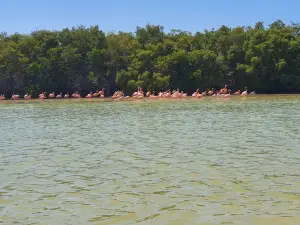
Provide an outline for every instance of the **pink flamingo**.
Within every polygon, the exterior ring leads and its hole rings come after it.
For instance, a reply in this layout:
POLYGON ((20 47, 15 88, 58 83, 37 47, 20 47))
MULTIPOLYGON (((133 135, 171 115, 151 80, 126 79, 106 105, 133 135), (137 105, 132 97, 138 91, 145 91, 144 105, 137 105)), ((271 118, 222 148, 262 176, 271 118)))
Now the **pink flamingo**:
POLYGON ((191 97, 193 98, 197 98, 199 95, 199 89, 197 89, 192 95, 191 97))
POLYGON ((61 93, 56 96, 57 99, 61 99, 62 97, 62 92, 59 92, 61 93))
POLYGON ((41 99, 41 100, 46 98, 45 92, 43 92, 39 95, 39 99, 41 99))
POLYGON ((247 88, 247 86, 245 91, 241 93, 241 96, 247 96, 248 95, 247 88))
POLYGON ((49 98, 55 98, 55 93, 54 92, 49 94, 49 98))
POLYGON ((19 95, 17 95, 13 94, 11 98, 12 100, 16 100, 19 99, 19 95))
POLYGON ((73 93, 72 97, 75 98, 81 98, 80 94, 79 94, 77 90, 75 93, 73 93))
POLYGON ((230 98, 232 96, 230 94, 231 90, 228 90, 228 94, 226 94, 222 97, 226 98, 230 98))
POLYGON ((92 92, 91 92, 85 97, 88 98, 92 98, 93 96, 92 92))
POLYGON ((104 94, 105 92, 103 87, 102 90, 99 92, 100 98, 104 98, 104 94))
POLYGON ((235 92, 234 95, 240 95, 241 93, 241 91, 239 90, 235 92))
POLYGON ((31 99, 31 94, 30 96, 27 92, 24 96, 25 101, 26 100, 31 99))
POLYGON ((100 94, 101 93, 97 90, 93 95, 93 97, 98 97, 100 94))

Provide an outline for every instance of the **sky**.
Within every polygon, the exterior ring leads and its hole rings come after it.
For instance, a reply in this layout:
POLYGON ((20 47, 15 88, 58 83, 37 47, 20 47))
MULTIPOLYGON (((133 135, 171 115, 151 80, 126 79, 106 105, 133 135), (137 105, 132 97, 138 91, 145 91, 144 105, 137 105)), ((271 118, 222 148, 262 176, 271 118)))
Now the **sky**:
POLYGON ((192 32, 193 33, 207 29, 218 28, 222 25, 226 25, 230 27, 241 26, 253 26, 258 21, 264 21, 266 26, 279 19, 286 23, 295 22, 300 22, 299 14, 300 4, 300 0, 201 0, 113 0, 4 0, 0 2, 1 11, 0 16, 0 32, 29 34, 33 31, 44 29, 51 30, 60 30, 67 27, 70 28, 80 25, 88 26, 99 25, 99 28, 106 32, 116 32, 120 31, 129 32, 134 32, 137 26, 145 26, 147 23, 155 25, 162 25, 167 33, 172 29, 179 29, 192 32))

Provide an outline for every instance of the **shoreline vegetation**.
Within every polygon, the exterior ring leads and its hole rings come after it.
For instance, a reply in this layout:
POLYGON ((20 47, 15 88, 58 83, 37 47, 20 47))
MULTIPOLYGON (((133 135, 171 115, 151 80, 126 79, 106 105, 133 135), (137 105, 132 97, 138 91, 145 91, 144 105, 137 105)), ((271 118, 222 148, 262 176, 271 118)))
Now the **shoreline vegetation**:
POLYGON ((150 90, 157 93, 169 89, 174 90, 178 88, 190 95, 199 88, 201 93, 214 89, 219 90, 226 86, 234 92, 248 88, 249 92, 269 94, 282 93, 300 93, 300 24, 296 23, 286 24, 279 20, 265 27, 263 22, 258 22, 252 27, 238 27, 232 28, 222 25, 218 30, 207 30, 193 34, 189 32, 180 30, 172 30, 166 34, 162 26, 148 24, 144 27, 138 27, 134 33, 123 32, 115 33, 105 33, 96 26, 87 27, 80 26, 59 31, 38 30, 26 35, 16 33, 8 36, 4 31, 0 35, 0 93, 10 98, 13 94, 23 96, 27 93, 33 97, 38 97, 40 93, 72 93, 77 91, 83 96, 100 89, 105 88, 105 96, 112 96, 116 90, 123 90, 125 96, 134 93, 140 86, 146 91, 150 90))

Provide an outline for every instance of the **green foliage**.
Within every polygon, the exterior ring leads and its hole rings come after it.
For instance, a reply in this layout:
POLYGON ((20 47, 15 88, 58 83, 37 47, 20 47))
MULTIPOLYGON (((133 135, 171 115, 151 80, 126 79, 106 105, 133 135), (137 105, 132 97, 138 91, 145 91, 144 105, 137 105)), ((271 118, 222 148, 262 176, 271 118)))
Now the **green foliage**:
POLYGON ((246 86, 257 91, 266 93, 285 92, 300 92, 300 25, 294 23, 287 25, 280 21, 276 21, 266 28, 263 23, 259 22, 253 27, 241 27, 231 28, 224 25, 217 30, 198 32, 194 34, 179 30, 173 30, 169 33, 165 33, 162 26, 148 24, 144 27, 137 27, 135 34, 122 32, 105 34, 97 25, 87 28, 82 26, 56 31, 39 30, 27 35, 16 34, 8 35, 4 32, 0 34, 0 93, 8 95, 15 93, 23 94, 29 92, 36 96, 40 91, 53 92, 71 92, 77 90, 86 93, 92 90, 103 88, 110 92, 121 89, 130 94, 139 87, 158 91, 165 88, 179 88, 191 93, 197 88, 205 89, 214 87, 218 88, 227 83, 231 89, 242 89, 246 86))

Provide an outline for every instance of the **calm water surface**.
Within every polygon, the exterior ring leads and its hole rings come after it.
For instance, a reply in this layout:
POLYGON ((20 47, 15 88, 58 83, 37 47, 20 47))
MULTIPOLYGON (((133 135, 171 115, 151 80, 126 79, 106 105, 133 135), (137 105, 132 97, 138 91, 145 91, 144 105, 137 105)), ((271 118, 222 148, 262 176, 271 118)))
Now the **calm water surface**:
POLYGON ((0 104, 0 224, 123 224, 236 224, 240 225, 257 224, 300 224, 300 96, 256 96, 245 98, 233 98, 229 101, 208 99, 202 100, 118 102, 110 102, 79 100, 64 100, 16 102, 9 101, 0 104))

